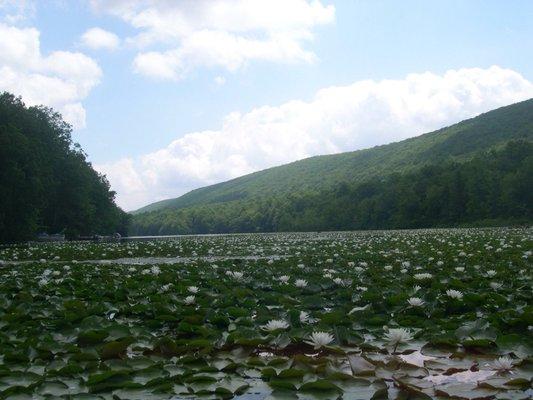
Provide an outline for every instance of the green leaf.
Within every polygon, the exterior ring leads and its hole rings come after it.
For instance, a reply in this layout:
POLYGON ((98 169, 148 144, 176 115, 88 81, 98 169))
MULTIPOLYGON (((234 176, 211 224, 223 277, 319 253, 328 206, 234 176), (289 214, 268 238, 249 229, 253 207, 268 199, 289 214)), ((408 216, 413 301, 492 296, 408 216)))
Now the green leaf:
POLYGON ((309 391, 309 392, 318 391, 334 391, 342 393, 342 389, 336 385, 327 380, 323 379, 320 379, 315 381, 306 383, 300 386, 299 390, 304 392, 309 391))

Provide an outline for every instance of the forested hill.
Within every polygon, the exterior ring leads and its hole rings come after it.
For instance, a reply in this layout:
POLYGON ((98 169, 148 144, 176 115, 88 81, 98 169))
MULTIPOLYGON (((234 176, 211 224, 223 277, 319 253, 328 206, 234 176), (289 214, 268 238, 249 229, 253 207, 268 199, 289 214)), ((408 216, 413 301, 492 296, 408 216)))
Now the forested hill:
POLYGON ((59 114, 48 108, 42 107, 26 107, 20 99, 8 93, 0 93, 0 242, 12 242, 34 238, 37 232, 62 233, 72 237, 82 234, 104 234, 126 231, 129 216, 114 204, 114 196, 105 177, 96 172, 91 166, 79 145, 72 142, 70 126, 64 122, 59 114))
POLYGON ((250 174, 225 182, 194 190, 178 198, 166 200, 151 204, 134 212, 134 214, 168 208, 176 209, 194 205, 213 203, 221 203, 237 199, 252 198, 256 196, 262 197, 269 193, 279 195, 296 192, 321 190, 326 186, 332 187, 341 182, 353 183, 392 172, 404 172, 428 163, 437 163, 452 159, 460 161, 469 158, 476 152, 500 145, 513 138, 524 138, 531 139, 533 135, 533 99, 492 111, 443 129, 399 142, 363 150, 338 154, 313 157, 250 174))
POLYGON ((363 150, 333 155, 314 157, 251 174, 225 182, 192 191, 178 198, 152 204, 134 212, 131 234, 213 233, 253 231, 400 228, 500 222, 516 222, 531 221, 531 190, 532 186, 531 143, 533 136, 533 98, 526 101, 492 111, 443 129, 399 142, 363 150))

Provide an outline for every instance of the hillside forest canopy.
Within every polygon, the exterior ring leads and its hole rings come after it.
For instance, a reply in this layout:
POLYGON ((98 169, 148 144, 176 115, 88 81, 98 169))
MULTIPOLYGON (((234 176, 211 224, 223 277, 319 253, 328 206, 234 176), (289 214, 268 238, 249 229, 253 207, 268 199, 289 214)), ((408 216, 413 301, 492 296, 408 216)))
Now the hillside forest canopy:
POLYGON ((71 135, 72 129, 70 125, 63 121, 61 115, 49 108, 41 106, 27 107, 20 98, 4 91, 0 96, 0 242, 11 242, 32 239, 38 232, 63 233, 68 237, 76 237, 80 235, 126 233, 129 216, 114 203, 115 195, 105 177, 93 169, 81 147, 73 141, 71 135))
POLYGON ((360 183, 338 182, 331 188, 315 192, 311 191, 294 192, 290 194, 212 204, 208 204, 178 209, 167 209, 134 215, 131 233, 155 235, 178 233, 196 234, 200 233, 339 230, 382 229, 526 224, 533 220, 533 143, 523 140, 509 141, 503 148, 480 153, 466 162, 449 162, 427 165, 413 172, 392 174, 385 177, 376 177, 360 183))

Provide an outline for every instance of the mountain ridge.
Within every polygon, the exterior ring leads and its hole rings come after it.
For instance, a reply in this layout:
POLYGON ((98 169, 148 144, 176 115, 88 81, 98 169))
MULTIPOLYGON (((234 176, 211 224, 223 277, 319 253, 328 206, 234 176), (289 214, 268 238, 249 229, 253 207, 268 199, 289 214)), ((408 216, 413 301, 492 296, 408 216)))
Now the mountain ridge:
POLYGON ((226 181, 193 190, 177 198, 168 199, 153 203, 131 212, 135 215, 162 210, 175 210, 200 205, 226 203, 231 201, 249 199, 259 196, 266 190, 275 195, 287 194, 297 190, 311 192, 333 186, 336 182, 341 181, 353 184, 379 176, 385 176, 393 172, 408 172, 427 164, 449 161, 464 161, 480 151, 500 146, 512 139, 522 139, 531 140, 533 136, 533 98, 521 102, 499 108, 449 126, 411 138, 370 148, 328 155, 319 155, 258 171, 226 181), (313 171, 320 171, 315 177, 313 171))

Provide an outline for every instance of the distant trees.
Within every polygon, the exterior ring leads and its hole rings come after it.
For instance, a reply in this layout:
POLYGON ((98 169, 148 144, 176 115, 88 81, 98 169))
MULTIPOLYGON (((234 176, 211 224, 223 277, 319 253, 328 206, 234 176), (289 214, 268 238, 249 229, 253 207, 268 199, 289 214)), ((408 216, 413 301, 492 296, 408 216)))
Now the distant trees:
POLYGON ((468 225, 527 223, 533 221, 533 144, 526 140, 510 141, 502 148, 479 153, 465 162, 450 161, 437 164, 427 164, 416 170, 374 178, 358 183, 340 181, 329 189, 313 192, 293 192, 289 195, 268 195, 241 200, 195 206, 178 209, 168 209, 134 215, 132 230, 135 234, 211 233, 234 232, 332 230, 410 228, 468 225))
POLYGON ((64 232, 69 236, 82 234, 126 232, 129 216, 114 204, 114 193, 105 177, 94 170, 79 145, 72 142, 70 126, 64 122, 59 114, 46 107, 26 107, 20 99, 8 93, 0 93, 0 242, 18 241, 31 238, 39 231, 54 232, 64 232))

